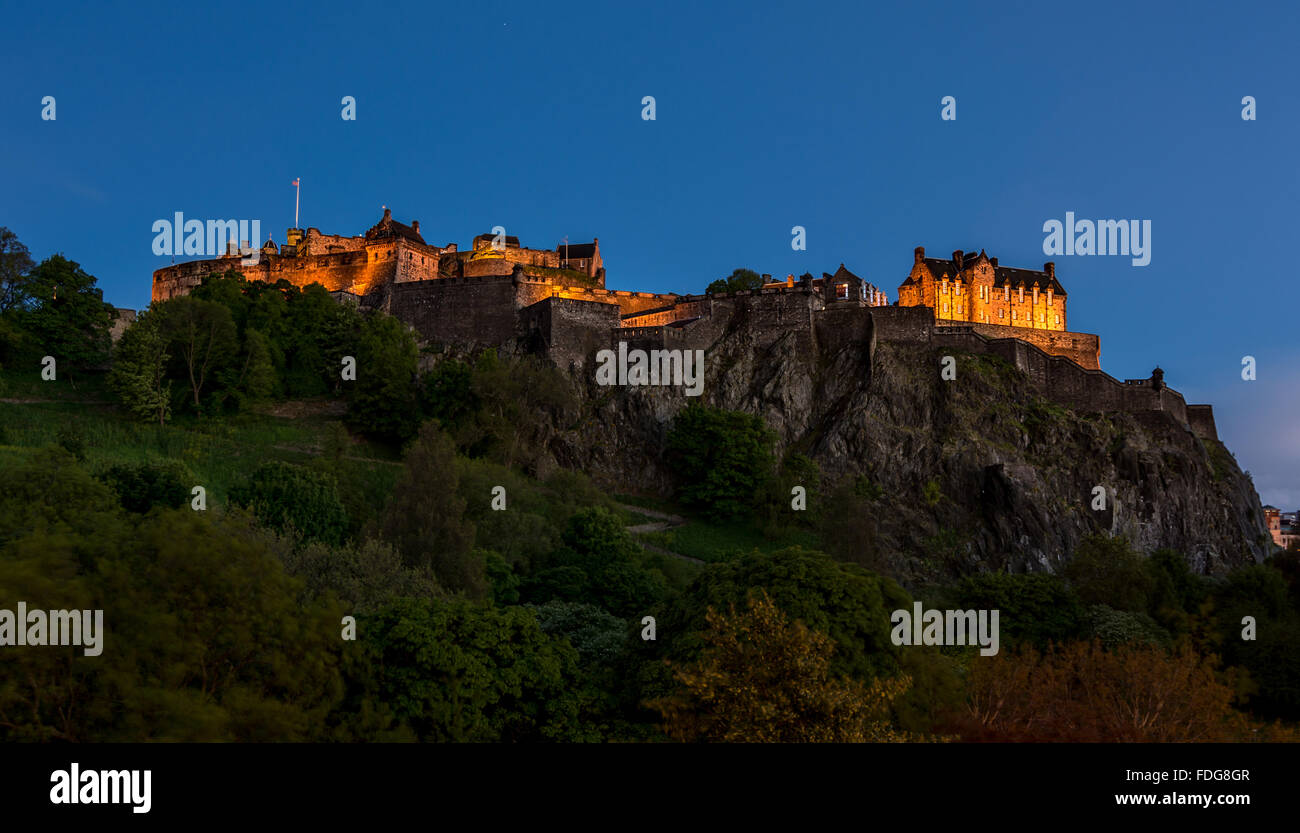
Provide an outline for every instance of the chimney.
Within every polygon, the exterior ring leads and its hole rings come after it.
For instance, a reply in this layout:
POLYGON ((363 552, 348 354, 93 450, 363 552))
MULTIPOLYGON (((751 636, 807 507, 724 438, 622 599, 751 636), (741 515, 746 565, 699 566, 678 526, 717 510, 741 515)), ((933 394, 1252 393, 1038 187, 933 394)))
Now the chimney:
POLYGON ((1055 266, 1054 262, 1048 262, 1044 263, 1044 270, 1049 277, 1050 278, 1054 278, 1055 274, 1055 266))
POLYGON ((771 282, 771 274, 764 273, 761 276, 764 285, 771 282))
POLYGON ((419 233, 419 220, 412 220, 412 229, 415 233, 419 233))
POLYGON ((991 265, 995 268, 999 267, 998 266, 998 258, 993 256, 990 260, 991 265))
POLYGON ((794 278, 793 274, 788 274, 786 281, 786 286, 791 289, 794 285, 794 278))
POLYGON ((957 271, 961 271, 963 262, 963 253, 960 249, 952 252, 952 260, 955 264, 957 271))
POLYGON ((925 250, 923 246, 919 246, 914 249, 914 264, 920 264, 923 262, 925 255, 925 250))
POLYGON ((383 219, 386 221, 391 220, 391 209, 385 207, 384 211, 384 215, 383 219))

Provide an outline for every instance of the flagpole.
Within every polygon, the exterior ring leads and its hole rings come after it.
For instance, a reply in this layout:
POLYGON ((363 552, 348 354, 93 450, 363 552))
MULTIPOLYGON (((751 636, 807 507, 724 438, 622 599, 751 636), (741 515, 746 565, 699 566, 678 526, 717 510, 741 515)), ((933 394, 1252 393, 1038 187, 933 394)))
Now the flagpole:
POLYGON ((296 194, 295 201, 295 228, 298 228, 299 220, 300 183, 300 178, 295 179, 296 194))

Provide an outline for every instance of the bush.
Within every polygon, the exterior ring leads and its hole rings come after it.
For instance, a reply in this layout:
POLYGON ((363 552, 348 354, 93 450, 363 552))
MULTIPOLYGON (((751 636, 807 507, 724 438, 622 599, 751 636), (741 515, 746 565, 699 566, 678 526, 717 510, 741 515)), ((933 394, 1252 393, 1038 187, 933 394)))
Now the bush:
POLYGON ((184 506, 190 495, 181 466, 174 463, 142 463, 133 465, 125 464, 112 466, 100 475, 100 479, 113 489, 122 507, 130 512, 144 514, 154 507, 177 508, 184 506))
POLYGON ((674 420, 667 436, 667 458, 677 483, 677 498, 683 505, 697 509, 716 519, 725 519, 750 514, 755 508, 760 495, 773 475, 774 460, 772 449, 775 437, 760 418, 741 412, 728 411, 693 403, 680 412, 674 420))
POLYGON ((318 540, 330 544, 340 544, 348 526, 348 518, 339 496, 337 485, 333 477, 297 466, 277 461, 265 465, 256 470, 246 483, 238 485, 230 490, 231 503, 251 510, 260 523, 281 531, 290 531, 306 540, 318 540))

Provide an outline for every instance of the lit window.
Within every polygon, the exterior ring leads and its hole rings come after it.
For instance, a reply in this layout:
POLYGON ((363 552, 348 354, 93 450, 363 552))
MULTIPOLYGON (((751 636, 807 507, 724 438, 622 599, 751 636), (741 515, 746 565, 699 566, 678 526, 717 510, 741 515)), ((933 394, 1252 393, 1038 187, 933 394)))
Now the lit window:
POLYGON ((838 284, 836 287, 836 295, 838 299, 848 299, 848 284, 838 284))
POLYGON ((999 310, 999 318, 1001 319, 1005 318, 1005 310, 999 310))
POLYGON ((946 303, 944 304, 943 305, 943 313, 946 314, 948 313, 948 304, 946 303))
POLYGON ((1055 322, 1056 326, 1061 324, 1061 320, 1059 314, 1055 316, 1055 322))

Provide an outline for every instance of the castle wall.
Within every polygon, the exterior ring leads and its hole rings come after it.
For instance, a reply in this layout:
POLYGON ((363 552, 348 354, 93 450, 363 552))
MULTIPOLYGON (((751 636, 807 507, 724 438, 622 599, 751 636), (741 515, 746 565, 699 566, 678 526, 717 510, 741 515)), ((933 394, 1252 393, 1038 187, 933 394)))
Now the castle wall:
POLYGON ((445 278, 428 281, 394 283, 385 289, 384 310, 415 328, 423 339, 441 342, 453 342, 469 345, 496 346, 514 337, 516 328, 516 288, 509 276, 480 278, 445 278))
POLYGON ((519 317, 521 336, 529 339, 528 344, 546 349, 551 360, 561 367, 582 367, 596 351, 608 347, 611 331, 619 330, 619 310, 615 304, 555 297, 548 297, 522 310, 519 317))
POLYGON ((1198 436, 1218 440, 1217 430, 1211 405, 1187 405, 1188 422, 1198 436))
MULTIPOLYGON (((1022 340, 1020 332, 1013 338, 989 339, 971 325, 935 327, 930 342, 933 346, 999 356, 1023 372, 1043 395, 1073 410, 1097 412, 1123 411, 1136 413, 1163 412, 1201 437, 1217 439, 1211 405, 1188 406, 1182 394, 1166 386, 1157 389, 1149 380, 1120 381, 1098 369, 1081 367, 1071 359, 1047 353, 1037 346, 1022 340)), ((872 310, 872 316, 878 315, 881 310, 872 310)))
POLYGON ((665 294, 602 289, 579 286, 556 286, 556 293, 562 297, 575 299, 618 304, 622 315, 632 314, 675 304, 681 296, 671 293, 665 294))
POLYGON ((299 246, 305 249, 308 254, 317 255, 346 251, 359 251, 366 247, 366 238, 362 236, 352 237, 322 234, 317 228, 308 228, 305 233, 303 241, 299 246))
POLYGON ((870 313, 876 339, 908 343, 924 343, 929 342, 934 324, 933 312, 926 306, 901 306, 892 306, 871 308, 870 313))
POLYGON ((239 258, 223 258, 188 262, 158 270, 154 274, 152 300, 161 301, 186 294, 201 284, 204 277, 234 270, 249 280, 273 283, 283 279, 301 288, 319 282, 331 291, 345 290, 359 295, 393 280, 397 273, 398 258, 395 245, 384 246, 320 256, 290 257, 263 254, 256 265, 244 265, 239 258))

